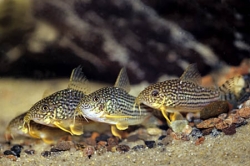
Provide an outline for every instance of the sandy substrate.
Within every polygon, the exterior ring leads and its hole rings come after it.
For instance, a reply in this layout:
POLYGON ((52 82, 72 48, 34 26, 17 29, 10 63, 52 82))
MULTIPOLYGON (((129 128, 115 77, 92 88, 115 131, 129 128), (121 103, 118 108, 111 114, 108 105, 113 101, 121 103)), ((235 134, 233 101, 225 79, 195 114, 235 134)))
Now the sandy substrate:
MULTIPOLYGON (((249 139, 250 124, 237 128, 237 133, 231 136, 229 136, 222 134, 216 137, 210 136, 206 136, 203 144, 196 146, 193 141, 182 141, 176 140, 166 146, 156 146, 155 148, 136 151, 131 150, 123 154, 116 152, 107 152, 100 155, 95 153, 89 160, 84 151, 76 151, 73 147, 70 151, 60 152, 45 158, 40 154, 46 150, 50 150, 50 146, 40 141, 40 142, 35 141, 31 146, 24 146, 20 157, 17 161, 13 161, 5 157, 0 157, 0 165, 216 165, 250 165, 250 137, 249 139), (35 149, 35 155, 29 155, 23 152, 27 149, 35 149)), ((35 102, 41 99, 45 90, 51 92, 63 89, 67 87, 67 79, 63 80, 43 81, 34 81, 19 79, 0 79, 0 106, 1 110, 0 121, 0 155, 14 144, 9 145, 5 143, 4 134, 5 129, 11 119, 23 112, 27 111, 35 102)), ((102 86, 101 84, 93 84, 92 91, 102 86)), ((121 144, 134 145, 138 143, 127 143, 125 139, 121 144)), ((151 137, 152 140, 159 138, 157 137, 151 137)), ((132 93, 136 94, 136 92, 132 89, 132 93)), ((17 142, 23 140, 16 140, 17 142)), ((141 144, 140 140, 138 144, 141 144)))

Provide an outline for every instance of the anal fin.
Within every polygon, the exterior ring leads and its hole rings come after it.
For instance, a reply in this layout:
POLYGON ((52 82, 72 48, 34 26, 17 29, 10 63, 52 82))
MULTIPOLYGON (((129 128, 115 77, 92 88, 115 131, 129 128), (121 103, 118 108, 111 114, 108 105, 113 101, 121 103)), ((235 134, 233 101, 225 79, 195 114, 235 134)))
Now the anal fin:
POLYGON ((122 130, 126 130, 128 128, 128 124, 124 122, 122 122, 124 123, 120 122, 116 124, 117 129, 122 130))

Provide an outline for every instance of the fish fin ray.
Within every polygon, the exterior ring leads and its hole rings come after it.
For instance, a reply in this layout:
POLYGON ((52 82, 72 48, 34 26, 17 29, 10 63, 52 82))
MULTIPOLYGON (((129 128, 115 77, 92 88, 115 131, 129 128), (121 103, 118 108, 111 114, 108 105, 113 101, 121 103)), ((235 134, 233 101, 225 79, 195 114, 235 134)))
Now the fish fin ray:
POLYGON ((123 89, 127 92, 131 91, 130 90, 130 84, 129 80, 125 67, 123 67, 120 71, 115 83, 114 87, 122 88, 123 89))
POLYGON ((120 122, 116 124, 117 129, 120 130, 126 130, 128 128, 128 124, 125 122, 120 122))
POLYGON ((192 82, 197 84, 201 84, 201 76, 197 68, 197 65, 195 64, 190 64, 186 70, 184 72, 180 78, 180 80, 185 81, 187 81, 192 82))
POLYGON ((111 127, 111 131, 114 136, 119 137, 119 139, 122 139, 122 131, 118 130, 116 126, 112 125, 111 127))
POLYGON ((62 122, 55 121, 53 124, 57 127, 66 132, 70 133, 72 136, 73 134, 70 129, 69 127, 65 127, 65 124, 64 126, 62 122))
POLYGON ((88 81, 86 77, 82 71, 82 67, 81 66, 77 66, 79 67, 73 69, 71 74, 68 86, 69 89, 73 89, 81 91, 85 93, 85 94, 89 93, 89 88, 91 88, 87 85, 88 83, 88 81))

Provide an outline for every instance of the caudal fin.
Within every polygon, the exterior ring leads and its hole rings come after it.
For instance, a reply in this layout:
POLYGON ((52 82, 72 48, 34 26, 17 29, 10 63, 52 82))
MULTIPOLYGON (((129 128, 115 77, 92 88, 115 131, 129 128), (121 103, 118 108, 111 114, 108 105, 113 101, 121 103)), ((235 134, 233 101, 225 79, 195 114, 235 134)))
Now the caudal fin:
POLYGON ((239 104, 237 103, 242 102, 247 99, 248 99, 250 95, 249 88, 249 83, 250 79, 246 77, 242 76, 237 76, 232 78, 227 81, 221 86, 219 88, 221 92, 221 99, 224 100, 228 101, 234 105, 239 104))

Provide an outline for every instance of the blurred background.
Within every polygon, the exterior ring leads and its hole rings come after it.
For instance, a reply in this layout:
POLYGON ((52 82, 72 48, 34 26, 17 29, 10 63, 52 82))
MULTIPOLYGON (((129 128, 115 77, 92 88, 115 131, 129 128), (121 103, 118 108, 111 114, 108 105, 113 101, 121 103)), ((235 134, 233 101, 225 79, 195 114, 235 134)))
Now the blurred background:
POLYGON ((176 0, 93 0, 0 0, 0 76, 7 77, 40 79, 61 78, 69 78, 72 69, 81 64, 86 75, 90 80, 110 83, 114 82, 121 67, 126 66, 132 85, 144 81, 151 83, 156 81, 164 75, 180 76, 189 63, 197 63, 200 73, 204 75, 223 66, 240 66, 243 60, 250 57, 250 0, 223 0, 219 1, 207 0, 192 0, 188 1, 176 0))

